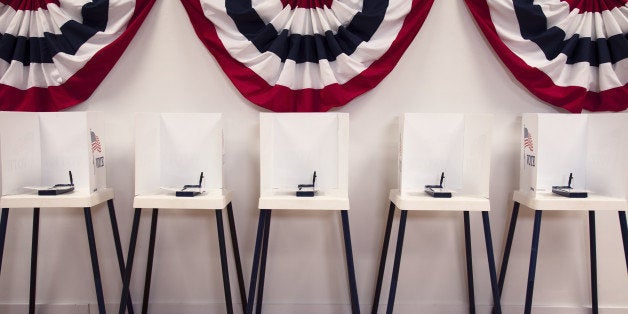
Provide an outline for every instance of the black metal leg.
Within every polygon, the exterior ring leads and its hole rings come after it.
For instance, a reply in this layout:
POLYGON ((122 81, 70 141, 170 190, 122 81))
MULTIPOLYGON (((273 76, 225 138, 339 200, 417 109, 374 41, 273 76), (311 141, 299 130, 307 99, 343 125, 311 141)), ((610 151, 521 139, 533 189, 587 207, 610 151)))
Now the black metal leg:
POLYGON ((29 304, 29 314, 35 314, 36 294, 37 263, 38 247, 39 220, 40 212, 40 208, 34 208, 33 216, 32 235, 31 260, 30 281, 29 304))
POLYGON ((265 221, 264 232, 262 243, 262 248, 260 266, 259 277, 259 281, 257 295, 256 313, 261 314, 263 302, 263 293, 264 287, 265 275, 267 256, 269 237, 270 224, 271 220, 271 210, 267 210, 267 216, 265 221))
POLYGON ((226 249, 225 240, 224 230, 222 216, 222 210, 215 210, 216 217, 217 229, 222 271, 224 294, 225 292, 226 309, 229 314, 233 313, 233 308, 230 285, 228 266, 226 249))
POLYGON ((402 252, 403 243, 407 216, 407 210, 401 210, 401 215, 398 233, 393 269, 389 295, 386 314, 391 314, 393 311, 395 297, 398 277, 399 273, 400 263, 402 252))
POLYGON ((132 304, 132 300, 130 296, 129 290, 130 280, 132 272, 133 263, 139 225, 141 214, 141 209, 136 207, 134 214, 132 228, 127 257, 127 264, 125 268, 123 279, 123 284, 121 300, 119 311, 120 314, 125 314, 125 304, 130 303, 132 304))
POLYGON ((498 282, 498 290, 500 297, 502 293, 508 265, 509 257, 512 245, 515 230, 517 221, 520 204, 518 202, 514 202, 510 223, 508 231, 506 243, 500 267, 500 272, 498 282))
POLYGON ((235 262, 238 282, 243 312, 246 310, 246 294, 243 273, 238 243, 236 230, 234 217, 233 212, 232 203, 230 202, 227 206, 227 212, 228 218, 233 251, 235 262))
POLYGON ((390 202, 389 210, 388 215, 382 247, 382 253, 381 253, 375 292, 373 302, 372 310, 372 314, 377 314, 382 285, 383 276, 384 274, 390 237, 393 219, 394 218, 395 206, 393 202, 390 202))
MULTIPOLYGON (((125 266, 123 253, 121 243, 118 226, 113 199, 107 200, 108 210, 109 214, 111 223, 117 257, 121 276, 121 279, 124 280, 124 270, 125 266)), ((127 305, 128 310, 129 314, 134 314, 131 298, 129 297, 127 305)))
POLYGON ((158 208, 153 208, 152 214, 150 234, 148 255, 147 262, 143 300, 142 309, 142 314, 147 314, 148 310, 151 280, 152 276, 152 272, 154 253, 156 233, 158 214, 158 208))
POLYGON ((539 238, 541 224, 542 212, 541 210, 535 210, 535 217, 534 222, 532 243, 528 276, 526 296, 524 313, 527 314, 531 313, 531 310, 533 294, 535 274, 538 250, 539 238))
POLYGON ((250 282, 248 296, 247 305, 245 313, 247 314, 251 314, 253 310, 254 300, 255 296, 257 279, 258 271, 260 256, 260 252, 262 241, 262 236, 264 232, 264 228, 266 216, 266 210, 260 210, 258 223, 256 240, 254 252, 250 282))
POLYGON ((628 226, 627 222, 626 213, 625 211, 619 211, 619 218, 623 245, 625 258, 626 262, 627 271, 628 273, 628 226))
POLYGON ((498 290, 496 270, 493 248, 492 242, 492 238, 490 226, 489 214, 487 211, 483 211, 482 214, 484 230, 485 242, 486 242, 487 256, 488 261, 490 278, 494 304, 494 310, 497 314, 501 314, 501 309, 500 294, 498 290))
POLYGON ((470 230, 469 215, 469 211, 463 211, 464 222, 465 244, 466 257, 467 275, 468 292, 469 306, 469 313, 474 314, 475 312, 474 282, 473 277, 472 252, 471 239, 470 230))
POLYGON ((589 227, 590 249, 591 271, 591 283, 592 305, 592 314, 598 314, 598 304, 597 281, 597 268, 596 247, 595 212, 591 210, 589 213, 589 227))
POLYGON ((9 208, 2 208, 2 212, 0 222, 0 272, 1 272, 3 256, 5 240, 8 221, 9 208))
POLYGON ((106 312, 105 309, 104 298, 101 279, 95 239, 93 226, 91 212, 91 208, 85 206, 84 212, 86 224, 88 240, 89 244, 93 273, 97 298, 98 303, 99 313, 103 314, 106 312))
POLYGON ((359 301, 357 291, 357 287, 354 264, 351 239, 350 232, 350 228, 347 210, 341 210, 341 216, 343 229, 343 233, 348 274, 348 278, 350 291, 352 310, 352 314, 360 314, 359 301))

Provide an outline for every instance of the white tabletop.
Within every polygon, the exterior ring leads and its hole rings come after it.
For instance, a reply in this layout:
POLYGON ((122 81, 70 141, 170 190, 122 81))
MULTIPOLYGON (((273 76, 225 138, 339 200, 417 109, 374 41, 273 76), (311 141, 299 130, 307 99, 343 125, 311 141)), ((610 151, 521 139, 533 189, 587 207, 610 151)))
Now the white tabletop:
POLYGON ((295 191, 277 191, 272 193, 262 195, 259 199, 259 209, 278 209, 301 210, 349 210, 349 201, 348 196, 329 194, 324 193, 326 192, 318 192, 314 197, 298 197, 295 195, 295 191))
POLYGON ((134 197, 133 207, 136 208, 185 209, 224 209, 232 199, 232 191, 224 190, 216 190, 214 191, 208 191, 193 197, 177 197, 174 192, 168 192, 164 191, 153 194, 141 194, 134 197))
POLYGON ((490 203, 489 199, 481 196, 459 195, 454 192, 451 198, 435 198, 422 191, 403 193, 398 189, 394 189, 390 191, 389 197, 396 207, 402 210, 433 211, 490 211, 490 203))
POLYGON ((114 198, 114 192, 112 188, 105 188, 95 192, 91 192, 84 190, 77 190, 64 194, 48 196, 39 196, 35 190, 27 194, 7 195, 0 197, 0 207, 5 208, 43 208, 60 207, 64 208, 77 207, 92 207, 114 198))
POLYGON ((628 204, 625 198, 617 198, 598 195, 589 193, 588 198, 570 198, 554 194, 550 192, 541 192, 531 193, 524 191, 515 191, 513 194, 513 200, 525 206, 535 210, 582 210, 586 211, 593 210, 616 210, 614 211, 626 210, 628 204))

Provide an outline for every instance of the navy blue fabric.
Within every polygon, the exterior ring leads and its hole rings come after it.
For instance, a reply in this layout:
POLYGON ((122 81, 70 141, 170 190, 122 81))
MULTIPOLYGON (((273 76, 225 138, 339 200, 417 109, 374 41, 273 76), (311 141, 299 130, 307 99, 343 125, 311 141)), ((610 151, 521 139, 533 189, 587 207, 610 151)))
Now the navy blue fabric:
POLYGON ((253 43, 260 53, 271 52, 278 56, 284 62, 287 58, 297 63, 310 62, 316 63, 323 59, 331 61, 335 60, 342 52, 350 56, 361 42, 369 41, 383 20, 388 6, 388 0, 364 0, 362 11, 357 13, 346 27, 340 26, 336 34, 329 30, 323 34, 304 35, 298 34, 290 34, 288 30, 276 30, 272 24, 266 24, 252 7, 251 1, 225 0, 227 13, 235 23, 238 29, 247 39, 253 43))
POLYGON ((67 22, 60 27, 61 34, 55 34, 46 32, 43 37, 32 37, 16 36, 9 34, 1 34, 0 39, 0 58, 10 63, 13 60, 18 61, 27 66, 31 63, 51 63, 54 56, 58 53, 64 53, 73 55, 86 41, 99 31, 104 31, 106 27, 108 19, 109 0, 95 0, 84 5, 81 11, 83 19, 83 24, 73 20, 67 22))
POLYGON ((563 30, 555 26, 548 28, 547 23, 547 19, 539 5, 534 5, 532 0, 513 0, 515 12, 519 23, 521 35, 525 39, 530 40, 537 44, 543 52, 548 60, 555 59, 561 52, 567 56, 567 64, 574 64, 580 62, 587 62, 592 66, 598 66, 603 63, 610 63, 614 64, 624 59, 628 58, 628 34, 619 34, 606 38, 601 38, 593 40, 589 37, 580 37, 577 33, 565 40, 566 35, 563 30))

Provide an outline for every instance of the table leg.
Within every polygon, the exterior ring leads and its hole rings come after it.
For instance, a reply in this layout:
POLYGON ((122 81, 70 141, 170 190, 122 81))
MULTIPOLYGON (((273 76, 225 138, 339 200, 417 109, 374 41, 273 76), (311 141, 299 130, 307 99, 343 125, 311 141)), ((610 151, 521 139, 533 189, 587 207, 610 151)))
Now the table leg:
POLYGON ((474 314, 475 312, 474 282, 473 277, 472 252, 471 240, 469 216, 469 211, 463 211, 464 222, 465 244, 466 257, 467 279, 468 289, 469 309, 469 313, 474 314))
POLYGON ((228 218, 233 251, 235 262, 238 282, 242 306, 242 310, 245 311, 246 309, 246 293, 243 274, 241 259, 239 249, 235 224, 234 216, 233 212, 232 203, 230 202, 227 206, 227 212, 228 218))
POLYGON ((619 218, 622 237, 623 246, 624 250, 624 254, 626 262, 627 271, 628 273, 628 226, 627 222, 626 213, 625 211, 619 211, 619 218))
POLYGON ((518 215, 520 205, 518 202, 514 202, 513 209, 511 214, 511 218, 508 231, 506 243, 500 267, 500 272, 498 282, 498 290, 500 297, 502 293, 508 265, 509 258, 515 231, 518 215))
POLYGON ((258 287, 257 296, 256 313, 261 314, 263 302, 263 293, 264 287, 267 256, 268 247, 271 216, 272 211, 267 209, 267 216, 265 221, 264 232, 262 243, 262 248, 260 265, 259 278, 259 283, 258 287))
POLYGON ((491 283, 492 292, 494 304, 494 313, 501 314, 501 307, 500 294, 498 290, 497 278, 496 271, 494 255, 492 242, 492 238, 490 226, 489 213, 488 211, 483 211, 482 214, 484 230, 485 242, 486 242, 487 256, 489 267, 489 272, 491 283))
MULTIPOLYGON (((116 251, 121 277, 122 280, 124 280, 124 271, 125 265, 123 253, 122 249, 117 220, 113 199, 107 201, 108 210, 112 228, 112 231, 114 239, 114 243, 116 251)), ((134 314, 131 298, 129 296, 127 307, 129 314, 134 314)))
POLYGON ((119 311, 120 314, 125 314, 125 304, 130 303, 132 304, 132 298, 131 300, 129 289, 135 251, 137 240, 139 225, 141 214, 141 209, 136 207, 134 215, 132 226, 131 236, 128 249, 127 260, 127 264, 124 271, 123 284, 121 300, 119 311))
POLYGON ((40 208, 34 208, 33 216, 32 233, 31 258, 30 271, 29 312, 31 314, 35 314, 36 296, 37 267, 38 247, 39 220, 40 214, 40 208))
POLYGON ((398 231, 398 235, 394 260, 392 277, 391 282, 389 295, 387 307, 387 314, 391 314, 393 311, 394 304, 398 278, 403 245, 407 215, 407 210, 401 210, 401 215, 399 227, 398 231))
POLYGON ((154 253, 155 244, 156 232, 158 217, 159 208, 153 208, 152 215, 150 233, 149 246, 147 262, 144 291, 142 309, 142 314, 147 314, 148 310, 150 290, 151 281, 152 277, 152 272, 154 253))
POLYGON ((225 295, 226 309, 228 314, 233 314, 233 308, 230 285, 228 266, 226 249, 225 240, 224 229, 222 217, 222 210, 216 210, 215 212, 216 218, 218 238, 220 254, 223 282, 223 286, 225 295))
POLYGON ((527 285, 525 305, 524 312, 526 314, 530 314, 531 310, 533 295, 535 275, 538 249, 540 229, 541 225, 542 211, 540 210, 535 210, 535 215, 531 251, 529 269, 527 285))
POLYGON ((9 208, 2 208, 2 212, 0 222, 0 272, 1 272, 3 256, 5 240, 8 221, 9 208))
POLYGON ((257 292, 256 286, 257 282, 258 270, 260 258, 260 253, 264 231, 265 222, 267 213, 266 210, 262 209, 259 215, 257 231, 252 268, 249 288, 249 292, 245 314, 251 314, 253 310, 254 301, 256 290, 257 292))
POLYGON ((373 300, 372 314, 377 314, 382 285, 383 276, 384 274, 390 237, 394 215, 395 210, 395 206, 393 202, 390 202, 389 210, 388 215, 382 247, 382 252, 380 256, 380 261, 378 271, 378 275, 376 283, 376 288, 373 300))
POLYGON ((101 279, 95 239, 94 232, 90 207, 85 207, 84 210, 85 219, 91 258, 94 279, 97 298, 98 303, 99 313, 103 314, 106 312, 105 309, 104 298, 101 279))
POLYGON ((349 285, 350 291, 352 310, 352 314, 358 314, 360 313, 358 296, 357 291, 357 287, 353 257, 349 223, 348 214, 348 210, 341 210, 341 215, 345 248, 345 252, 347 265, 349 285))
POLYGON ((596 239, 595 212, 591 210, 589 213, 589 229, 590 251, 591 273, 591 283, 592 305, 592 314, 598 314, 598 303, 597 280, 597 268, 596 245, 596 239))

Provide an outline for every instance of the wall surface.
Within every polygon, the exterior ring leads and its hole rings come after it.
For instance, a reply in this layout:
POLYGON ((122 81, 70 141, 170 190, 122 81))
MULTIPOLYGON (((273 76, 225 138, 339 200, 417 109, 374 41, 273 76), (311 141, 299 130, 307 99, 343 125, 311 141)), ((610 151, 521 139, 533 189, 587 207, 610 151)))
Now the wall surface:
MULTIPOLYGON (((526 112, 562 112, 532 96, 506 71, 481 34, 461 0, 437 0, 420 32, 393 72, 378 86, 337 111, 350 113, 350 220, 361 310, 370 311, 387 210, 389 189, 396 188, 396 172, 398 116, 405 112, 495 113, 491 176, 491 220, 497 260, 501 259, 506 228, 512 206, 511 193, 517 187, 520 114, 526 112)), ((223 112, 225 120, 226 186, 235 191, 234 206, 241 251, 248 284, 258 215, 259 177, 259 107, 251 104, 238 93, 197 38, 179 0, 159 0, 118 64, 88 101, 70 110, 98 110, 106 113, 109 186, 115 188, 118 220, 126 253, 131 226, 133 187, 133 112, 223 112)), ((277 211, 273 213, 264 297, 266 313, 350 313, 339 214, 324 212, 293 213, 277 211)), ((151 313, 224 312, 214 212, 160 210, 151 294, 151 313)), ((465 313, 467 300, 462 213, 410 213, 395 309, 400 313, 465 313)), ((78 313, 97 312, 83 217, 81 210, 49 209, 41 214, 37 302, 44 313, 78 313)), ((585 313, 590 300, 587 214, 566 212, 544 214, 534 298, 539 313, 585 313)), ((27 303, 32 210, 11 211, 0 284, 0 313, 23 313, 27 303)), ((628 284, 616 212, 597 214, 599 302, 605 313, 628 312, 628 284)), ((533 215, 531 211, 522 207, 502 300, 507 313, 521 313, 524 302, 533 215)), ((102 206, 93 211, 106 302, 116 311, 121 285, 107 210, 102 206)), ((489 313, 491 300, 481 216, 472 213, 473 259, 478 312, 489 313)), ((143 211, 131 288, 134 302, 141 303, 151 211, 143 211)), ((234 267, 231 263, 232 293, 237 301, 234 267)), ((389 280, 385 280, 381 304, 385 305, 389 280)), ((392 266, 391 259, 385 275, 389 278, 392 266)))

